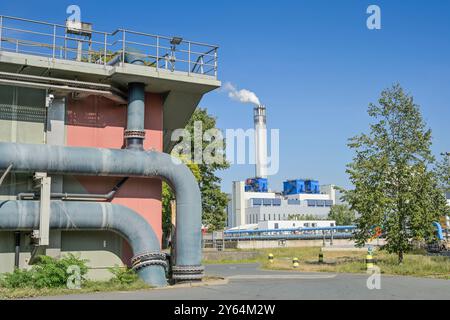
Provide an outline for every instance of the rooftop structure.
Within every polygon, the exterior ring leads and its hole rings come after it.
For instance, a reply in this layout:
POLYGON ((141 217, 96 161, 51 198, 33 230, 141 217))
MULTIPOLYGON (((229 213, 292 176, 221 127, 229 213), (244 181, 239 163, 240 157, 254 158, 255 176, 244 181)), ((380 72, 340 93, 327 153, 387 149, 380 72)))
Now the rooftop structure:
POLYGON ((0 85, 13 85, 45 89, 57 92, 70 92, 79 96, 93 94, 106 96, 119 104, 126 104, 127 84, 131 81, 144 83, 146 92, 164 94, 164 151, 168 151, 174 146, 170 139, 173 130, 184 127, 204 94, 220 86, 218 79, 218 46, 183 39, 179 37, 170 37, 123 29, 107 32, 95 30, 91 24, 80 24, 78 32, 69 24, 60 24, 0 15, 0 85), (138 64, 126 63, 129 57, 142 62, 138 64))

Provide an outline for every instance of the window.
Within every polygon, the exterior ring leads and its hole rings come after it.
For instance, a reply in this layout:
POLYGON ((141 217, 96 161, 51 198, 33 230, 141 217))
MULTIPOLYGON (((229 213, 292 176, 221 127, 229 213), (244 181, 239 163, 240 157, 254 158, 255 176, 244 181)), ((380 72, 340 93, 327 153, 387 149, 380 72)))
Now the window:
POLYGON ((281 206, 281 199, 273 199, 272 202, 273 206, 281 206))
POLYGON ((277 223, 275 223, 274 229, 279 229, 279 224, 277 223))
POLYGON ((261 206, 262 204, 262 199, 254 198, 253 197, 252 202, 253 206, 261 206))
POLYGON ((315 207, 317 204, 316 200, 306 200, 309 207, 315 207))
POLYGON ((309 223, 304 223, 304 227, 309 227, 309 223))
POLYGON ((263 217, 263 221, 266 221, 266 215, 264 213, 263 217))
POLYGON ((317 227, 317 223, 312 223, 312 227, 317 227))

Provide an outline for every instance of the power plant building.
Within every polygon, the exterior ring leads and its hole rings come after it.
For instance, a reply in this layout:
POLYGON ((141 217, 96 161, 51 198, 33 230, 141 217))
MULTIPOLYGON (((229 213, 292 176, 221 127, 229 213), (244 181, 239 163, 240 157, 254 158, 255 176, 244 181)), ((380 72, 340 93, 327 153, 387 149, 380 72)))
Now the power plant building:
POLYGON ((267 134, 266 123, 267 119, 266 108, 258 104, 254 109, 255 147, 255 178, 251 178, 244 181, 236 181, 232 183, 232 190, 227 210, 227 228, 242 228, 258 226, 263 228, 264 222, 276 221, 275 226, 286 225, 285 221, 301 219, 307 216, 316 218, 320 220, 326 219, 332 206, 337 204, 335 185, 319 185, 319 181, 312 179, 299 179, 284 181, 282 192, 271 191, 268 185, 267 168, 268 164, 267 149, 267 134))

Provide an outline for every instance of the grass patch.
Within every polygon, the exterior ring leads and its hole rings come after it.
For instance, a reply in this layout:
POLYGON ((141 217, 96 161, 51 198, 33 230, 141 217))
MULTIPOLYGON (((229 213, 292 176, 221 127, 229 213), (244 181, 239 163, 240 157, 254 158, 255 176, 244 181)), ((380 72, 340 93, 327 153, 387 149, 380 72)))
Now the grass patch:
MULTIPOLYGON (((324 258, 324 264, 318 264, 318 256, 320 251, 320 247, 311 247, 309 248, 281 248, 265 249, 255 250, 259 253, 256 258, 251 260, 214 260, 204 261, 205 264, 259 263, 260 263, 262 268, 270 270, 288 270, 304 272, 356 273, 366 273, 365 258, 367 253, 363 251, 327 251, 323 252, 324 258), (299 267, 295 269, 292 266, 292 258, 296 256, 299 260, 299 267), (267 257, 270 252, 275 256, 272 264, 270 264, 267 257)), ((397 264, 397 255, 388 253, 384 251, 375 251, 374 256, 377 266, 380 267, 382 273, 389 275, 398 275, 446 279, 450 280, 450 258, 441 256, 428 256, 422 251, 416 251, 406 254, 402 265, 397 264)))
POLYGON ((112 281, 86 281, 81 289, 77 289, 73 290, 65 288, 35 288, 31 287, 29 288, 25 287, 21 288, 0 288, 0 299, 12 299, 29 298, 41 296, 54 296, 76 294, 80 294, 100 292, 123 291, 134 291, 152 288, 140 280, 130 284, 125 284, 112 281))

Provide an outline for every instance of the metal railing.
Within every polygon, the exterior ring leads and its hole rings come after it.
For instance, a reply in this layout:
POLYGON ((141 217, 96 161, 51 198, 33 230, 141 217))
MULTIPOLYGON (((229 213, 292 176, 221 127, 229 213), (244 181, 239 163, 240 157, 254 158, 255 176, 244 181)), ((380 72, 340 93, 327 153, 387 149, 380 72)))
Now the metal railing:
POLYGON ((0 50, 42 56, 55 59, 60 59, 107 65, 111 60, 116 59, 121 63, 126 60, 126 55, 130 55, 142 61, 145 66, 173 72, 184 72, 190 75, 208 75, 217 79, 218 63, 218 46, 198 42, 190 41, 163 36, 123 29, 117 29, 113 33, 79 29, 80 34, 73 33, 64 25, 0 15, 0 50))
POLYGON ((289 239, 309 240, 312 239, 347 239, 352 238, 353 234, 356 229, 356 226, 337 226, 333 227, 300 228, 276 229, 267 229, 259 230, 261 229, 249 230, 226 230, 224 233, 226 241, 239 240, 266 240, 289 239))

